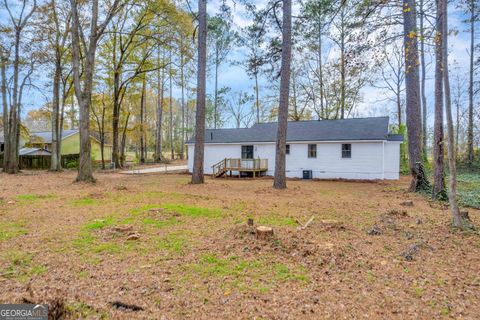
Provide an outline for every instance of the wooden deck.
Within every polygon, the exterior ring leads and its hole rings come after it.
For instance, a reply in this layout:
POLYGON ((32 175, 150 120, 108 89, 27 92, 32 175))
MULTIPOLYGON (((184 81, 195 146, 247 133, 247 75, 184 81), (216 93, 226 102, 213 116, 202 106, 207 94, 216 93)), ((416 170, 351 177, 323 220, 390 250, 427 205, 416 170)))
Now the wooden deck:
POLYGON ((232 176, 235 171, 240 178, 242 173, 251 172, 254 178, 263 174, 268 170, 268 159, 244 159, 230 158, 226 158, 212 166, 213 172, 213 177, 216 178, 227 175, 232 176))

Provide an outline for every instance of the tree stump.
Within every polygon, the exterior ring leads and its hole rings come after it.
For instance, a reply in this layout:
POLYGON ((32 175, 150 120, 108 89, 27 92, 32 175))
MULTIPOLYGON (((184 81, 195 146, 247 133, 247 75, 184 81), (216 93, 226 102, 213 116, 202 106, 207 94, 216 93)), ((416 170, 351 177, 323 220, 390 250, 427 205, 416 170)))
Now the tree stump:
POLYGON ((258 226, 256 229, 256 238, 259 240, 268 240, 272 238, 274 233, 273 228, 264 226, 258 226))
POLYGON ((414 204, 413 200, 408 200, 401 202, 400 205, 405 206, 411 207, 415 205, 414 204))

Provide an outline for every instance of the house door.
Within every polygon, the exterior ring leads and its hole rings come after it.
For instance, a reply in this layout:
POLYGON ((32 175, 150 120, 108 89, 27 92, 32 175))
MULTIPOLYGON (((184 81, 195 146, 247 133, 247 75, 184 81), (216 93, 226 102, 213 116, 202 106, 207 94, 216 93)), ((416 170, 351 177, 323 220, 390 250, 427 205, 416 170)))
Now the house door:
POLYGON ((254 146, 252 145, 245 145, 241 147, 241 158, 244 159, 253 159, 254 157, 254 146))

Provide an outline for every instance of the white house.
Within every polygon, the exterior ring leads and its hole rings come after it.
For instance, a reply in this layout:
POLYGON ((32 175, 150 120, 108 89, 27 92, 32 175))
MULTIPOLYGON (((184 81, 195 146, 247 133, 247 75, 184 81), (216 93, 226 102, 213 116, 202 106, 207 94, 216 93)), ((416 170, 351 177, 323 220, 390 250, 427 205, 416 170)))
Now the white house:
MULTIPOLYGON (((403 136, 388 133, 389 117, 371 117, 367 118, 346 119, 336 120, 292 121, 288 123, 287 136, 286 177, 332 179, 399 179, 400 163, 400 145, 403 140, 403 136)), ((218 176, 229 172, 223 172, 213 165, 220 163, 220 167, 251 167, 247 161, 257 161, 243 159, 263 159, 257 172, 269 175, 274 175, 277 122, 256 124, 252 128, 240 129, 214 129, 206 130, 205 137, 205 146, 204 173, 218 176), (228 161, 223 159, 235 159, 228 161)), ((192 172, 194 155, 194 137, 187 142, 188 150, 188 170, 192 172)), ((240 174, 235 169, 232 174, 240 174)))

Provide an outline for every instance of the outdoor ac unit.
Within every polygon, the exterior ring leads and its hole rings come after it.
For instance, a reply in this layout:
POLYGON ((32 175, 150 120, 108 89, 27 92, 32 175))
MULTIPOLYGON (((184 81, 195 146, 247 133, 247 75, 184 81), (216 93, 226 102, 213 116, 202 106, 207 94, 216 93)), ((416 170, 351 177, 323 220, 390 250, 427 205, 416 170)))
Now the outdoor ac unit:
POLYGON ((312 170, 303 170, 303 179, 312 179, 312 170))

